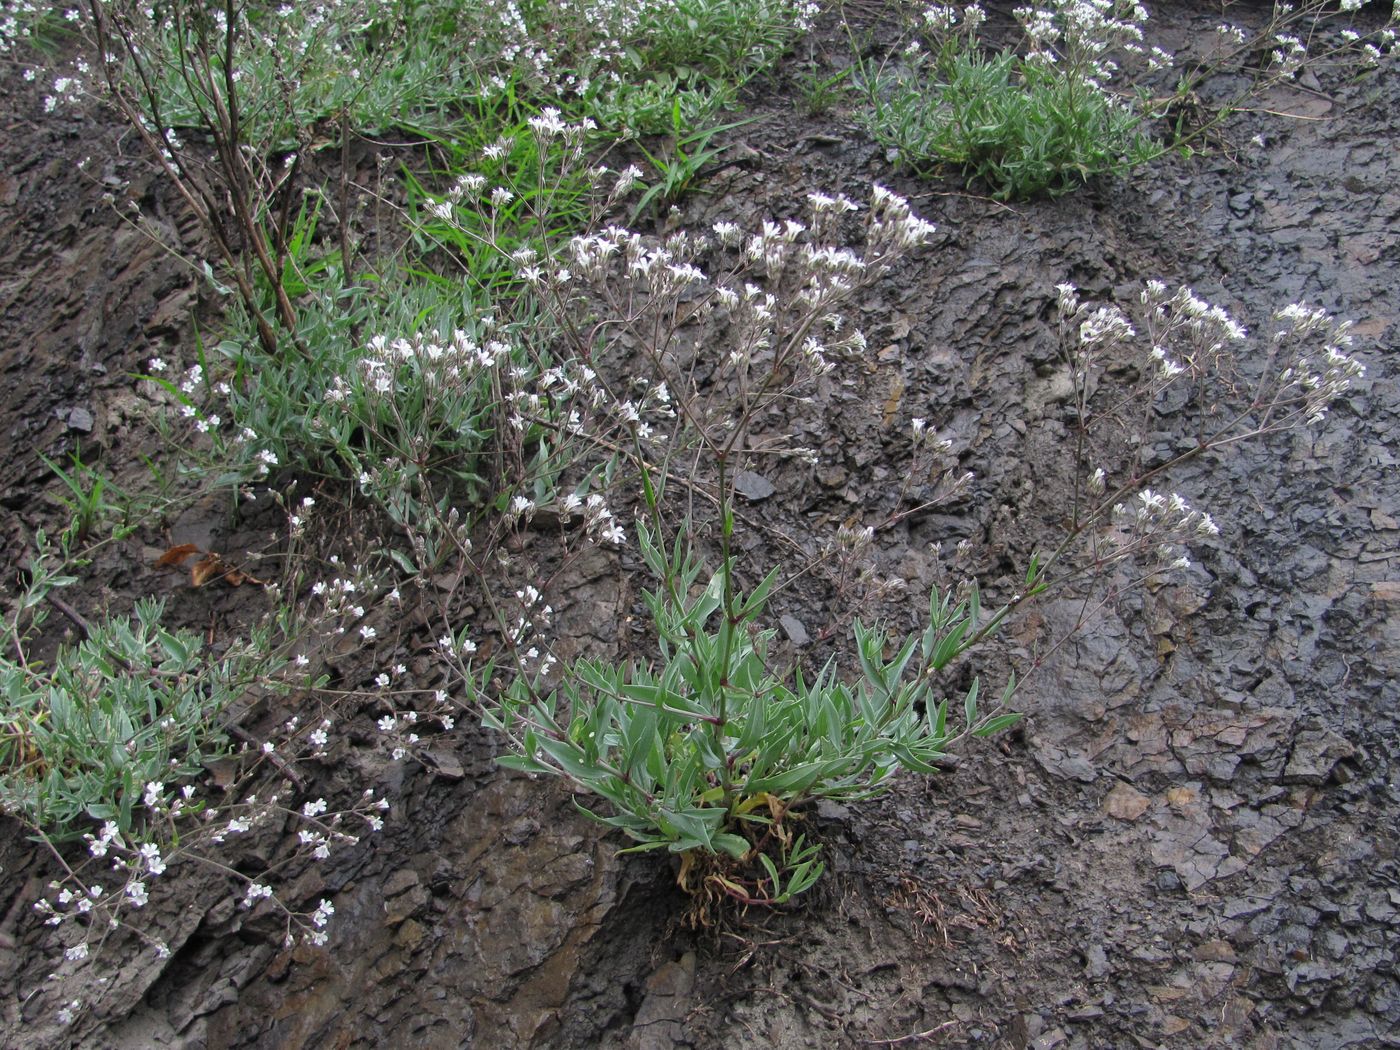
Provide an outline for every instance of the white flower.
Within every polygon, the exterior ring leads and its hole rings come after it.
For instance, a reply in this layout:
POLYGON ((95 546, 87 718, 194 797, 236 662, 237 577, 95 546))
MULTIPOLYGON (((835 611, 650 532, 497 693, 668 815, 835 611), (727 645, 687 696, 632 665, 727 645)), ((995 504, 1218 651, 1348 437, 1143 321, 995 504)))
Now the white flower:
POLYGON ((166 863, 160 854, 159 847, 153 843, 145 843, 140 847, 139 852, 145 861, 147 870, 152 875, 161 875, 166 869, 166 863))
POLYGON ((305 803, 302 810, 303 816, 309 818, 313 818, 327 811, 328 805, 324 798, 319 798, 314 801, 305 803))
POLYGON ((540 136, 546 138, 554 137, 563 133, 565 129, 565 124, 558 109, 553 107, 545 107, 539 116, 528 119, 529 126, 540 136))
POLYGON ((1159 494, 1147 487, 1139 493, 1138 497, 1143 504, 1145 509, 1162 509, 1166 503, 1165 499, 1159 494))

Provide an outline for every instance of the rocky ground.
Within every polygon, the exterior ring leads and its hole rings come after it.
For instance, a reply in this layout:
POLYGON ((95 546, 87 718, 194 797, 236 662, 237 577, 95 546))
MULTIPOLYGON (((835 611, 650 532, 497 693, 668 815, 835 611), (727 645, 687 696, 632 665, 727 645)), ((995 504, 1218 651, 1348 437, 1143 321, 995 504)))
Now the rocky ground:
MULTIPOLYGON (((323 792, 370 777, 393 801, 387 828, 296 883, 295 898, 335 900, 329 947, 285 952, 269 927, 235 909, 222 882, 196 877, 163 904, 175 955, 116 973, 100 1011, 64 1031, 52 1019, 66 991, 30 905, 53 867, 10 823, 0 844, 0 1042, 13 1047, 752 1047, 905 1046, 1314 1048, 1400 1046, 1400 597, 1397 338, 1400 334, 1400 85, 1387 75, 1348 82, 1336 77, 1275 93, 1229 125, 1225 147, 1054 200, 1004 207, 947 184, 902 182, 843 112, 799 120, 783 81, 757 100, 740 150, 684 206, 688 224, 769 214, 815 188, 863 197, 874 179, 908 193, 943 238, 865 303, 870 359, 838 374, 794 424, 821 464, 775 470, 753 488, 746 558, 783 558, 782 534, 811 551, 840 521, 888 518, 909 451, 904 420, 915 413, 952 438, 976 480, 968 498, 877 533, 875 571, 908 586, 881 610, 906 627, 943 570, 928 545, 973 541, 972 565, 994 588, 1056 533, 1066 500, 1068 412, 1058 387, 1053 286, 1071 280, 1090 298, 1130 301, 1146 277, 1189 284, 1254 327, 1297 298, 1352 319, 1366 373, 1320 428, 1234 447, 1178 471, 1168 485, 1215 515, 1223 528, 1186 575, 1105 604, 1067 644, 1045 652, 1079 618, 1079 601, 1048 600, 1017 622, 985 658, 990 677, 1041 660, 1014 700, 1026 720, 1006 737, 965 747, 955 767, 858 806, 822 805, 810 816, 832 871, 802 907, 695 933, 679 922, 685 903, 664 860, 615 856, 619 843, 576 814, 565 791, 494 768, 494 741, 464 717, 424 761, 394 761, 353 730, 311 774, 323 792)), ((186 345, 201 309, 197 277, 123 223, 104 195, 137 199, 185 244, 197 240, 129 137, 103 112, 45 115, 38 92, 7 70, 0 84, 0 412, 7 454, 0 463, 7 579, 36 528, 59 521, 55 480, 41 458, 73 452, 127 478, 157 438, 138 418, 134 372, 148 357, 186 345)), ((222 622, 255 596, 174 588, 150 566, 150 552, 195 532, 235 545, 240 523, 205 505, 96 559, 83 598, 95 610, 162 588, 187 623, 222 622)), ((578 564, 555 597, 560 633, 616 652, 636 603, 638 559, 624 550, 578 564)), ((794 647, 819 632, 839 594, 815 583, 774 603, 794 647)), ((1191 3, 1159 4, 1153 16, 1169 45, 1210 30, 1191 3)), ((1173 439, 1169 420, 1134 454, 1148 461, 1173 439)))

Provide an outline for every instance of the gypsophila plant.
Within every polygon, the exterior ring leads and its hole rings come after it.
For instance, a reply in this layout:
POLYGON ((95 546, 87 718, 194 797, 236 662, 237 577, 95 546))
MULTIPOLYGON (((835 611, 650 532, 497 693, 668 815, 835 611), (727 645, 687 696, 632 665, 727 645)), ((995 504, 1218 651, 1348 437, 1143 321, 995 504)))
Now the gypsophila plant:
POLYGON ((1275 2, 1266 25, 1253 35, 1235 23, 1223 21, 1216 26, 1214 39, 1206 52, 1185 65, 1172 104, 1183 111, 1173 130, 1178 137, 1197 138, 1244 104, 1247 99, 1276 84, 1297 79, 1307 69, 1320 69, 1332 65, 1348 65, 1365 71, 1376 69, 1387 55, 1393 54, 1397 40, 1394 25, 1400 18, 1400 5, 1393 5, 1384 27, 1365 35, 1350 26, 1339 25, 1337 16, 1352 16, 1364 6, 1360 0, 1342 0, 1334 6, 1322 0, 1289 3, 1275 2), (1218 104, 1197 128, 1189 128, 1184 121, 1191 107, 1181 105, 1199 98, 1196 94, 1218 71, 1243 62, 1255 71, 1246 90, 1234 99, 1218 104))
MULTIPOLYGON (((1324 0, 1275 4, 1267 29, 1254 38, 1234 24, 1222 23, 1208 54, 1184 56, 1185 70, 1171 91, 1160 81, 1178 57, 1146 41, 1147 9, 1133 0, 1048 0, 1013 10, 1021 38, 1019 46, 993 52, 983 40, 987 11, 979 5, 922 5, 910 23, 911 41, 896 61, 865 75, 869 101, 867 127, 901 164, 926 175, 948 165, 982 180, 1000 200, 1063 193, 1101 174, 1120 176, 1174 148, 1187 152, 1208 137, 1231 114, 1279 82, 1295 79, 1305 66, 1321 66, 1341 56, 1372 68, 1396 45, 1390 26, 1366 37, 1352 29, 1324 30, 1332 9, 1324 0), (1198 91, 1225 69, 1239 66, 1261 47, 1268 53, 1234 98, 1206 107, 1198 91)), ((1359 5, 1343 4, 1340 13, 1354 12, 1359 5)))
MULTIPOLYGON (((1172 293, 1154 281, 1143 292, 1141 330, 1117 307, 1084 304, 1070 285, 1059 288, 1062 338, 1076 393, 1081 455, 1087 458, 1092 431, 1133 411, 1159 411, 1172 388, 1188 389, 1196 440, 1190 450, 1158 463, 1094 470, 1079 492, 1064 544, 1030 562, 1022 589, 985 613, 975 584, 934 593, 925 629, 897 646, 891 662, 885 632, 856 623, 861 676, 848 683, 831 664, 812 675, 774 669, 761 618, 778 573, 744 590, 733 550, 733 475, 755 455, 803 453, 753 426, 821 377, 865 345, 840 308, 933 232, 898 197, 877 186, 868 210, 843 197, 811 195, 812 223, 770 222, 751 235, 721 221, 710 238, 679 232, 656 242, 614 226, 571 239, 567 257, 530 259, 521 271, 576 352, 612 376, 641 360, 648 373, 639 390, 667 389, 661 418, 590 370, 576 376, 566 360, 550 387, 589 391, 589 415, 570 416, 577 435, 625 451, 642 487, 644 516, 637 528, 644 560, 658 583, 647 598, 658 640, 655 658, 624 665, 589 659, 540 668, 539 636, 503 631, 513 659, 494 703, 486 691, 491 675, 476 667, 469 681, 487 706, 486 723, 512 740, 504 763, 529 772, 562 775, 606 804, 584 810, 631 836, 642 847, 681 854, 680 881, 698 900, 692 917, 704 922, 719 898, 747 905, 785 902, 815 882, 821 861, 792 824, 803 799, 873 794, 901 767, 926 771, 955 739, 1007 726, 1010 687, 990 713, 979 708, 977 684, 963 699, 964 722, 951 731, 937 674, 991 635, 1017 607, 1032 597, 1132 568, 1128 586, 1190 565, 1185 551, 1220 531, 1210 514, 1153 485, 1168 469, 1213 449, 1315 420, 1361 371, 1347 353, 1348 325, 1298 304, 1279 313, 1280 332, 1254 361, 1238 352, 1248 333, 1226 313, 1184 288, 1172 293), (716 568, 706 573, 694 521, 669 526, 664 511, 670 463, 682 448, 709 466, 718 518, 716 568), (1135 345, 1140 330, 1148 337, 1141 384, 1107 406, 1096 402, 1097 372, 1135 345), (834 236, 852 225, 865 231, 863 251, 836 246, 834 236), (1089 555, 1077 563, 1065 557, 1082 544, 1089 555)), ((947 452, 916 419, 915 447, 947 452)), ((545 397, 529 403, 530 419, 559 418, 545 397)), ((944 489, 954 492, 969 479, 949 474, 944 489)))
POLYGON ((555 381, 558 386, 588 382, 595 429, 580 415, 585 436, 625 451, 641 483, 646 519, 637 524, 642 554, 658 585, 647 597, 659 645, 656 659, 625 665, 583 660, 561 666, 557 689, 526 653, 494 701, 485 696, 486 722, 514 744, 503 765, 562 776, 607 802, 607 812, 584 811, 624 831, 644 849, 664 848, 681 855, 680 884, 695 895, 698 922, 720 898, 747 904, 781 904, 813 885, 823 869, 814 845, 794 830, 795 808, 808 799, 873 795, 902 767, 928 773, 950 742, 965 734, 996 732, 1015 717, 979 709, 976 684, 963 699, 964 726, 949 730, 946 699, 937 694, 936 673, 997 628, 999 613, 983 622, 977 590, 960 604, 950 594, 934 595, 927 629, 885 659, 886 633, 857 622, 854 635, 863 677, 848 685, 830 663, 809 681, 799 670, 775 671, 760 618, 779 576, 776 568, 746 595, 733 552, 735 474, 757 454, 806 457, 806 451, 753 433, 754 421, 801 393, 866 344, 841 310, 934 232, 899 196, 877 185, 866 208, 843 196, 809 195, 810 223, 770 221, 751 233, 721 221, 708 238, 679 232, 657 243, 616 226, 573 238, 564 263, 533 267, 527 279, 549 307, 572 320, 561 328, 593 362, 619 361, 637 346, 647 372, 637 399, 603 386, 597 374, 555 381), (690 447, 712 467, 718 522, 716 569, 708 574, 694 547, 695 524, 668 525, 664 511, 669 459, 690 447), (842 246, 848 219, 863 241, 859 250, 842 246))
POLYGON ((1120 306, 1085 303, 1071 284, 1057 286, 1060 343, 1072 385, 1077 480, 1067 537, 1056 550, 1033 564, 1026 583, 1029 590, 1055 579, 1050 570, 1081 539, 1088 538, 1088 555, 1077 568, 1060 569, 1059 584, 1100 579, 1118 566, 1130 566, 1137 582, 1166 571, 1189 568, 1188 545, 1217 536, 1221 530, 1210 514, 1193 508, 1182 495, 1153 489, 1158 480, 1180 465, 1232 444, 1322 423, 1330 406, 1366 374, 1363 365, 1351 355, 1350 323, 1298 302, 1276 311, 1263 346, 1251 350, 1250 332, 1221 306, 1208 303, 1185 285, 1173 291, 1161 280, 1147 281, 1137 303, 1141 317, 1135 321, 1120 306), (1120 465, 1105 462, 1115 433, 1146 436, 1157 429, 1153 416, 1177 415, 1191 431, 1171 441, 1162 452, 1137 452, 1120 465), (1122 365, 1125 357, 1134 364, 1138 382, 1126 388, 1100 383, 1104 370, 1122 365))
POLYGON ((939 4, 923 8, 917 33, 894 70, 868 76, 870 132, 912 170, 926 172, 949 164, 983 180, 1001 200, 1064 192, 1099 174, 1122 174, 1162 153, 1143 128, 1149 116, 1138 99, 1120 94, 1112 85, 1120 60, 1139 60, 1154 70, 1170 62, 1170 55, 1142 45, 1146 9, 1130 0, 1055 0, 1041 8, 1020 7, 1015 11, 1025 42, 1023 49, 989 52, 980 36, 987 12, 977 3, 961 9, 939 4))
MULTIPOLYGON (((45 36, 46 32, 71 20, 56 12, 52 3, 33 0, 0 0, 0 57, 10 55, 27 46, 31 46, 45 36)), ((77 13, 69 10, 70 16, 77 13)))
POLYGON ((627 50, 620 76, 614 76, 590 101, 590 113, 602 126, 629 136, 674 132, 678 123, 687 135, 713 122, 717 111, 732 106, 740 85, 773 66, 794 42, 809 32, 820 6, 811 0, 681 0, 648 5, 641 19, 636 44, 627 50))
MULTIPOLYGON (((222 722, 224 712, 255 683, 266 683, 278 668, 266 635, 257 634, 211 661, 196 633, 163 629, 160 602, 139 601, 132 617, 114 617, 82 626, 83 638, 74 645, 61 648, 49 669, 38 670, 26 653, 25 640, 43 624, 51 591, 75 581, 51 570, 41 536, 40 556, 30 566, 30 581, 7 624, 7 655, 0 657, 4 728, 0 735, 0 806, 58 842, 74 838, 90 820, 112 821, 122 833, 129 832, 145 784, 194 776, 206 762, 227 752, 227 738, 222 722)), ((169 803, 166 794, 152 800, 147 790, 147 802, 169 803)))
MULTIPOLYGON (((168 958, 169 908, 153 907, 175 872, 199 872, 234 895, 242 909, 263 913, 288 947, 301 940, 323 946, 334 905, 325 898, 304 907, 279 895, 278 882, 290 872, 328 860, 333 852, 382 827, 388 801, 370 788, 347 804, 332 805, 326 798, 294 799, 307 788, 296 762, 325 755, 336 720, 332 709, 311 720, 294 714, 259 740, 238 724, 248 708, 299 689, 314 697, 324 691, 325 679, 313 677, 309 654, 319 637, 334 639, 349 632, 371 641, 364 605, 374 602, 374 580, 352 570, 310 586, 304 614, 280 610, 215 656, 197 634, 162 627, 159 602, 138 602, 135 616, 87 621, 55 593, 76 581, 55 569, 42 533, 27 585, 5 622, 5 657, 0 659, 0 806, 50 852, 60 872, 33 909, 44 924, 55 928, 65 956, 45 993, 65 996, 62 1009, 68 1021, 97 1001, 134 952, 149 951, 168 958), (81 637, 43 665, 33 655, 50 607, 62 612, 81 637), (249 863, 239 842, 258 834, 281 836, 290 822, 296 831, 294 844, 249 863), (221 777, 206 778, 212 763, 224 768, 221 777), (269 771, 283 782, 268 790, 269 771)), ((296 510, 308 516, 314 501, 305 499, 296 510)))
POLYGON ((46 926, 54 927, 64 947, 62 965, 50 978, 49 993, 63 996, 64 1024, 101 999, 105 986, 134 953, 149 952, 159 959, 170 958, 165 916, 157 904, 173 877, 198 869, 225 888, 241 910, 266 917, 274 929, 280 926, 280 943, 288 949, 301 942, 320 947, 327 943, 335 904, 325 897, 306 907, 293 907, 274 887, 284 871, 329 860, 333 849, 353 846, 365 834, 381 830, 389 803, 371 789, 347 806, 333 809, 325 798, 312 798, 297 806, 286 796, 287 784, 266 794, 235 792, 227 805, 187 784, 166 802, 167 784, 147 781, 137 808, 140 824, 125 832, 112 820, 84 837, 86 848, 80 858, 55 853, 64 874, 50 882, 32 910, 46 926), (241 840, 290 824, 297 828, 295 847, 259 869, 231 863, 241 840))
POLYGON ((642 555, 660 586, 646 596, 659 640, 655 663, 625 666, 582 660, 568 668, 558 691, 542 698, 522 675, 487 714, 486 724, 510 735, 519 750, 497 760, 512 769, 560 775, 609 804, 609 812, 583 811, 633 838, 637 850, 666 849, 683 856, 678 883, 705 902, 721 896, 746 904, 783 904, 815 883, 824 868, 793 826, 789 811, 811 798, 862 798, 878 793, 901 768, 930 774, 951 743, 964 734, 988 735, 1016 720, 1014 715, 985 716, 979 712, 976 682, 961 701, 965 727, 959 733, 948 726, 948 700, 934 693, 933 676, 988 630, 970 631, 979 618, 978 601, 954 605, 949 596, 935 596, 924 635, 904 640, 892 658, 886 659, 887 634, 856 622, 855 638, 862 676, 848 685, 829 662, 809 683, 799 671, 791 679, 774 673, 769 648, 775 632, 758 628, 777 569, 748 596, 733 591, 731 563, 704 581, 702 565, 679 536, 669 551, 657 546, 644 525, 638 525, 642 555))

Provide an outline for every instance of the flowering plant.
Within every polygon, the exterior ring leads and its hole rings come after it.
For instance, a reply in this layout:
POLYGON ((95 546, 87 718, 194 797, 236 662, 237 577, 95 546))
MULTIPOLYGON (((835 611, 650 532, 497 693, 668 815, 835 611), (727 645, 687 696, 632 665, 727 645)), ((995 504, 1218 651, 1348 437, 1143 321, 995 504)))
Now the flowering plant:
MULTIPOLYGON (((1335 45, 1324 44, 1319 22, 1330 13, 1324 0, 1275 5, 1269 27, 1256 42, 1235 25, 1221 24, 1212 53, 1196 58, 1170 91, 1155 90, 1150 76, 1175 65, 1178 57, 1145 41, 1148 10, 1135 0, 1044 0, 1012 11, 1021 35, 1020 46, 993 52, 982 41, 988 12, 979 4, 922 6, 911 26, 912 39, 896 68, 866 74, 870 106, 865 120, 873 136, 888 147, 903 165, 923 174, 948 164, 984 181, 999 200, 1065 193, 1097 175, 1122 175, 1174 148, 1188 151, 1253 95, 1280 81, 1297 77, 1306 64, 1349 53, 1371 68, 1397 43, 1389 25, 1368 39, 1351 29, 1342 30, 1335 45), (1217 72, 1264 42, 1269 57, 1236 97, 1204 114, 1196 91, 1217 72)), ((1362 4, 1348 0, 1339 6, 1342 13, 1355 12, 1362 4)))
MULTIPOLYGON (((979 684, 975 681, 961 702, 966 724, 960 733, 949 727, 949 701, 934 693, 934 675, 1000 624, 1000 614, 982 623, 977 590, 956 605, 951 595, 934 596, 923 635, 905 639, 887 660, 887 633, 856 622, 854 630, 861 675, 853 685, 842 680, 832 660, 809 681, 800 671, 775 674, 769 650, 775 632, 757 627, 779 573, 774 570, 747 596, 733 590, 731 563, 702 582, 703 564, 679 537, 667 552, 643 524, 638 533, 643 559, 661 585, 646 596, 658 639, 657 662, 624 666, 582 659, 568 669, 558 689, 542 695, 527 677, 516 677, 487 712, 485 724, 510 735, 517 748, 497 761, 527 772, 561 775, 608 803, 611 813, 583 812, 626 833, 641 851, 664 848, 685 857, 678 882, 703 899, 719 893, 743 904, 781 904, 811 886, 823 871, 813 846, 792 830, 797 808, 810 798, 865 798, 885 788, 900 769, 931 773, 951 743, 966 735, 987 736, 1013 723, 1019 716, 979 711, 979 684)), ((1000 698, 1010 699, 1014 680, 1000 698)))
MULTIPOLYGON (((556 684, 525 654, 496 696, 479 695, 487 723, 512 742, 501 764, 528 772, 559 775, 608 803, 607 813, 580 809, 630 836, 641 850, 665 848, 682 856, 679 883, 698 898, 694 917, 705 922, 713 900, 778 905, 811 886, 823 870, 814 845, 793 829, 801 803, 814 798, 863 797, 880 791, 901 768, 930 773, 949 744, 967 734, 992 734, 1017 716, 980 709, 976 682, 961 700, 965 726, 950 729, 947 699, 937 695, 937 673, 1000 625, 1004 612, 984 620, 975 586, 961 602, 948 593, 933 596, 927 628, 886 657, 887 632, 856 621, 854 631, 861 676, 848 684, 831 661, 809 679, 799 668, 775 670, 769 652, 774 633, 760 627, 768 597, 779 583, 776 568, 748 593, 741 591, 733 548, 735 476, 749 458, 770 450, 748 433, 755 420, 800 394, 866 345, 841 311, 860 290, 883 278, 900 258, 926 244, 935 229, 892 192, 877 185, 866 208, 843 196, 810 194, 811 223, 770 221, 749 235, 732 223, 716 223, 711 238, 676 232, 659 244, 615 226, 571 239, 565 260, 531 261, 522 274, 544 300, 574 317, 595 311, 594 331, 608 336, 584 342, 591 360, 610 360, 627 342, 640 348, 649 372, 635 401, 589 379, 592 403, 613 447, 624 447, 642 485, 643 515, 636 528, 643 558, 658 586, 646 596, 658 644, 655 660, 625 664, 585 659, 564 664, 556 684), (664 463, 685 439, 715 468, 719 553, 712 573, 695 550, 695 524, 668 525, 664 463), (838 240, 848 219, 863 233, 863 249, 844 248, 838 240), (702 367, 715 370, 703 392, 696 375, 702 367), (701 360, 720 338, 728 352, 701 360), (673 427, 669 440, 654 423, 673 427)), ((801 455, 779 445, 770 454, 801 455)))
POLYGON ((949 163, 983 179, 1000 199, 1066 192, 1096 174, 1125 172, 1163 152, 1142 130, 1146 117, 1139 104, 1112 91, 1110 84, 1118 67, 1113 56, 1141 56, 1149 67, 1158 68, 1170 62, 1168 54, 1142 45, 1146 9, 1130 0, 1054 0, 1043 8, 1021 7, 1015 13, 1027 44, 1023 54, 1008 49, 994 54, 984 51, 980 36, 987 12, 977 3, 961 9, 938 4, 923 9, 919 35, 905 51, 905 63, 897 72, 870 78, 871 107, 868 122, 873 135, 897 151, 901 162, 919 171, 949 163))

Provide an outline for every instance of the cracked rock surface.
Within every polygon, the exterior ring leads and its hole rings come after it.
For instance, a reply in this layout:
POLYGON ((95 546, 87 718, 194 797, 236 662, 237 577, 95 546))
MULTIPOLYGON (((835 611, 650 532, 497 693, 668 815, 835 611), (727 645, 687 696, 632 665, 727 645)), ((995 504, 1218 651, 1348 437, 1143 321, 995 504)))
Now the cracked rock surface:
MULTIPOLYGON (((902 419, 924 415, 977 477, 968 496, 878 533, 872 568, 906 588, 876 611, 906 630, 944 569, 929 547, 971 541, 988 588, 1011 587, 1030 553, 1054 542, 1070 491, 1069 418, 1053 338, 1054 284, 1071 279, 1088 298, 1129 301, 1146 277, 1192 286, 1254 327, 1297 298, 1355 320, 1356 353, 1368 370, 1320 428, 1235 447, 1181 469, 1170 484, 1221 521, 1221 535, 1184 575, 1105 603, 1067 643, 1049 649, 1081 616, 1080 600, 1047 600, 1011 627, 975 669, 990 683, 1039 661, 1014 701, 1027 717, 1013 733, 966 748, 935 778, 904 777, 880 800, 812 807, 811 832, 825 844, 828 877, 800 908, 696 934, 678 922, 684 903, 665 858, 616 855, 621 843, 581 817, 562 788, 496 770, 492 738, 464 723, 419 761, 393 762, 358 739, 317 775, 323 791, 372 782, 393 801, 385 832, 292 879, 305 899, 336 902, 328 948, 283 950, 276 927, 234 909, 223 882, 195 880, 162 907, 173 958, 132 965, 115 978, 103 1012, 68 1030, 53 1024, 52 946, 26 908, 54 869, 8 822, 0 839, 0 1045, 42 1048, 538 1047, 631 1050, 858 1046, 881 1040, 931 1046, 1296 1050, 1400 1046, 1400 258, 1400 80, 1386 76, 1278 92, 1263 112, 1236 117, 1226 151, 1180 159, 1052 201, 1004 207, 962 192, 959 184, 904 181, 839 112, 811 136, 781 90, 753 100, 758 121, 740 133, 754 148, 682 205, 687 226, 789 214, 809 188, 864 198, 872 181, 886 181, 940 227, 940 243, 862 302, 871 355, 838 372, 791 424, 793 442, 818 450, 817 468, 771 463, 743 478, 742 511, 766 526, 746 532, 744 557, 757 566, 817 548, 843 521, 889 518, 908 458, 902 419)), ((154 437, 136 417, 129 373, 189 340, 200 294, 188 274, 100 207, 103 177, 116 179, 190 244, 198 239, 106 116, 44 116, 39 97, 8 70, 0 76, 0 418, 10 453, 0 461, 0 497, 11 551, 54 514, 53 480, 43 462, 84 446, 133 459, 154 437), (75 178, 77 159, 106 156, 96 184, 75 178)), ((574 566, 554 604, 568 645, 612 654, 635 646, 639 565, 601 553, 574 566)), ((786 590, 768 611, 793 651, 824 660, 834 593, 815 586, 786 590)), ((129 603, 148 577, 111 557, 93 605, 129 603)), ((236 598, 172 593, 171 613, 198 627, 231 612, 236 598)), ((1197 4, 1159 3, 1152 21, 1180 39, 1212 30, 1197 4)), ((1177 440, 1166 418, 1135 455, 1147 463, 1177 440)), ((180 526, 220 536, 227 516, 207 508, 180 526)))

